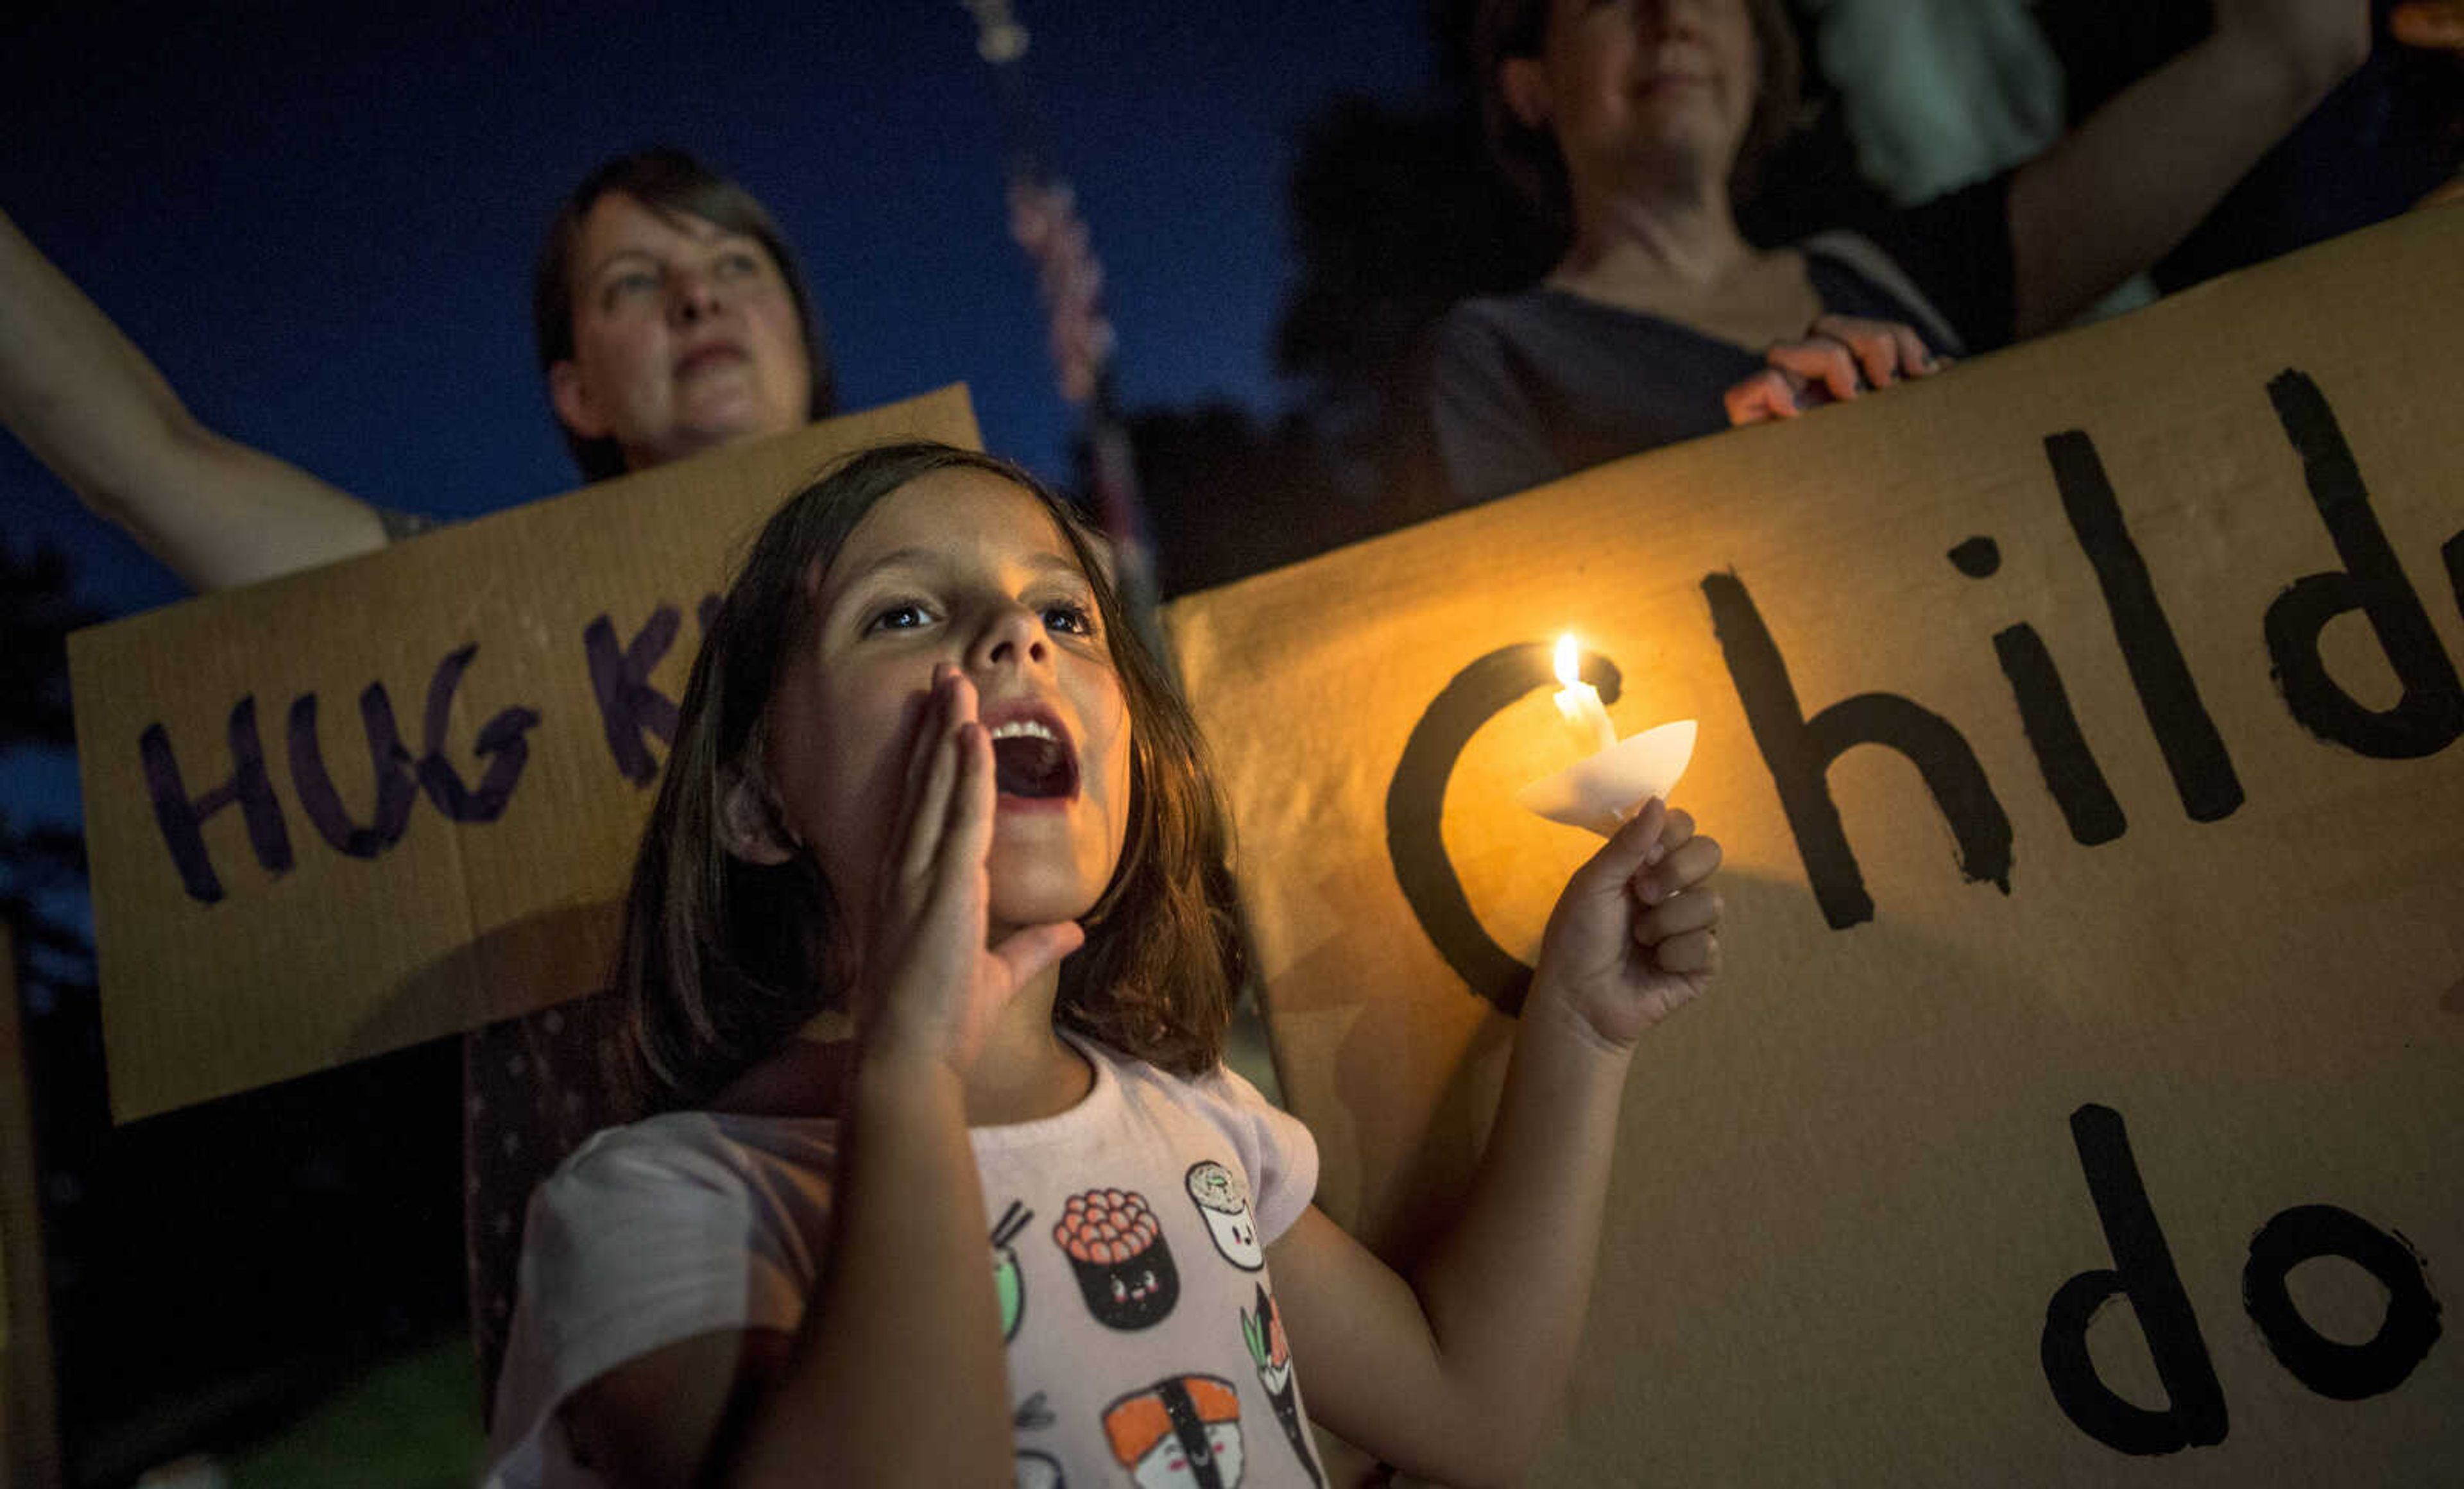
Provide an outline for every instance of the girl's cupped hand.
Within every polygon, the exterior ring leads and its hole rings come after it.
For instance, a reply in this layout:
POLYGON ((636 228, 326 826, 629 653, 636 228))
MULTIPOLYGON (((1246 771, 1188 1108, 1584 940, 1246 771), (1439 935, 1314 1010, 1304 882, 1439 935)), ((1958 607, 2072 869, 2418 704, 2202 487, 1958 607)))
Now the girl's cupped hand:
POLYGON ((971 1071, 988 1032, 1016 994, 1083 943, 1084 931, 1072 921, 1024 927, 991 943, 989 859, 997 799, 990 736, 977 718, 977 689, 958 668, 939 664, 909 762, 900 810, 883 866, 870 939, 864 961, 861 1038, 869 1053, 924 1057, 944 1062, 962 1079, 971 1071))
POLYGON ((1573 876, 1558 901, 1545 934, 1531 998, 1554 998, 1611 1048, 1630 1048, 1644 1031, 1703 993, 1720 967, 1721 897, 1705 885, 1723 856, 1717 841, 1697 832, 1691 817, 1655 798, 1622 826, 1573 876))

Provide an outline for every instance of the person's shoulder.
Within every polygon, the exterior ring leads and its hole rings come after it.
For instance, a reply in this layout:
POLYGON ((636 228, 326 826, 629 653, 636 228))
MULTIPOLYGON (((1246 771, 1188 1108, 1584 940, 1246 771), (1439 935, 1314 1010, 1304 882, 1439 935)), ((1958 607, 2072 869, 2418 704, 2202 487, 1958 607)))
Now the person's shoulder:
POLYGON ((1190 1087, 1204 1099, 1240 1111, 1279 1111, 1247 1077, 1226 1063, 1219 1062, 1211 1068, 1186 1080, 1190 1087))
POLYGON ((575 1150, 543 1186, 544 1194, 616 1191, 681 1183, 711 1189, 737 1190, 780 1170, 826 1175, 835 1151, 835 1124, 825 1120, 766 1117, 700 1110, 668 1112, 595 1133, 575 1150))
POLYGON ((1228 1110, 1275 1109, 1252 1083, 1221 1062, 1193 1075, 1176 1072, 1121 1052, 1093 1040, 1082 1038, 1075 1041, 1084 1055, 1109 1072, 1113 1082, 1132 1099, 1158 1097, 1185 1105, 1220 1106, 1228 1110))
POLYGON ((1227 1145, 1250 1193, 1257 1197, 1263 1235, 1270 1239, 1281 1233, 1314 1195, 1319 1160, 1314 1139, 1303 1122, 1270 1103, 1252 1082, 1221 1062, 1191 1075, 1170 1071, 1082 1038, 1073 1042, 1109 1071, 1126 1105, 1163 1130, 1182 1134, 1177 1141, 1198 1140, 1198 1150, 1220 1165, 1218 1143, 1227 1145))
POLYGON ((1181 1074, 1111 1052, 1107 1057, 1115 1062, 1114 1075, 1126 1099, 1133 1105, 1172 1107, 1232 1138, 1249 1157, 1309 1144, 1306 1125, 1269 1101, 1249 1079, 1221 1062, 1195 1074, 1181 1074))
POLYGON ((1439 345, 1474 345, 1510 339, 1533 326, 1556 321, 1564 317, 1569 296, 1543 284, 1503 294, 1476 296, 1457 301, 1437 320, 1431 336, 1439 345))

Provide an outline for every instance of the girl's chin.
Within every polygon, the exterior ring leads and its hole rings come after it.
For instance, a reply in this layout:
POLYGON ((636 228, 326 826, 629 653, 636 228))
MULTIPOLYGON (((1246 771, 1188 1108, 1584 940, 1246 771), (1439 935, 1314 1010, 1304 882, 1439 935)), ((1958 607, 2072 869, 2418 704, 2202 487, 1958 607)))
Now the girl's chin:
POLYGON ((997 879, 990 897, 989 917, 995 929, 996 941, 1005 929, 1079 920, 1092 909, 1100 891, 1089 891, 1079 886, 1001 885, 997 879))

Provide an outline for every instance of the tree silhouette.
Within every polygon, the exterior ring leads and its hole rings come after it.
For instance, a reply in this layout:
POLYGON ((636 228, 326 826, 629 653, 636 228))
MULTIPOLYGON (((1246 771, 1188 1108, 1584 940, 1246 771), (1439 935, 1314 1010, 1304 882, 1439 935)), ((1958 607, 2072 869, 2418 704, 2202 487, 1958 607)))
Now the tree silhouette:
MULTIPOLYGON (((65 646, 67 632, 100 619, 100 613, 75 597, 70 562, 58 550, 45 546, 24 556, 0 533, 0 758, 27 749, 67 751, 74 748, 65 646)), ((23 826, 0 812, 0 912, 25 951, 21 995, 34 1010, 54 1007, 61 996, 93 996, 94 947, 80 921, 67 909, 83 897, 87 871, 81 835, 73 829, 43 825, 23 826)))
MULTIPOLYGON (((40 1173, 62 1440, 77 1481, 125 1481, 146 1466, 214 1441, 239 1441, 279 1424, 378 1351, 457 1324, 462 1316, 459 1245, 459 1050, 446 1040, 119 1128, 109 1114, 96 955, 86 920, 86 853, 78 829, 0 817, 0 909, 17 943, 28 1079, 40 1173)), ((73 566, 55 550, 22 554, 0 534, 0 763, 74 747, 64 638, 104 616, 77 596, 73 566)))

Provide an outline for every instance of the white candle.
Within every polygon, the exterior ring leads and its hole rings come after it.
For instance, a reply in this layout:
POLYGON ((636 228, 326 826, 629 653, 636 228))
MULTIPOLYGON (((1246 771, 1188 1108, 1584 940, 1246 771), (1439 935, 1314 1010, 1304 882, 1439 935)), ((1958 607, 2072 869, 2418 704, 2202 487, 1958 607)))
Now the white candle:
POLYGON ((1554 659, 1554 671, 1563 688, 1552 696, 1555 705, 1589 755, 1612 748, 1618 742, 1616 731, 1606 712, 1595 688, 1581 681, 1578 672, 1578 647, 1573 634, 1567 633, 1558 640, 1554 659))

